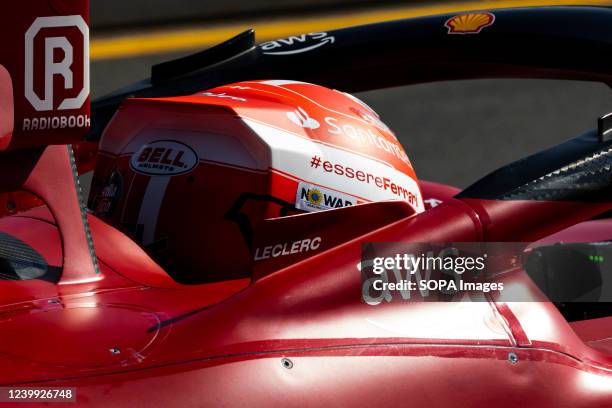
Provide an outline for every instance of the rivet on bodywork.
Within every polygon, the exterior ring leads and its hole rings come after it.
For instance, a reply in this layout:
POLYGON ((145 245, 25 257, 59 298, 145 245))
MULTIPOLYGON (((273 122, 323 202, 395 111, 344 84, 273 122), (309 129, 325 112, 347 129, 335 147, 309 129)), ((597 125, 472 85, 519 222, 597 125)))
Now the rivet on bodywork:
POLYGON ((508 355, 508 361, 512 364, 517 364, 519 359, 517 354, 513 352, 510 352, 508 355))
POLYGON ((282 358, 281 360, 281 364, 284 368, 289 369, 293 368, 293 363, 290 359, 286 358, 282 358))
POLYGON ((121 353, 120 349, 116 348, 110 348, 109 350, 111 354, 116 355, 120 354, 121 353))

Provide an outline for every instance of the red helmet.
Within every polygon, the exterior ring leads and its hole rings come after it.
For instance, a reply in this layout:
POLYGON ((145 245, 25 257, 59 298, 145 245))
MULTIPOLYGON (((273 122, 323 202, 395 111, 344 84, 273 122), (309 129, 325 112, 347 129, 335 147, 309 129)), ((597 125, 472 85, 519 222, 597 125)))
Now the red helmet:
POLYGON ((395 136, 372 109, 356 98, 346 93, 307 83, 284 80, 242 81, 189 96, 157 99, 132 99, 125 102, 103 135, 89 205, 97 215, 120 227, 138 241, 178 281, 187 283, 225 280, 248 276, 254 256, 250 245, 253 226, 264 219, 322 210, 327 210, 384 200, 404 200, 416 212, 423 211, 423 201, 410 160, 395 136))

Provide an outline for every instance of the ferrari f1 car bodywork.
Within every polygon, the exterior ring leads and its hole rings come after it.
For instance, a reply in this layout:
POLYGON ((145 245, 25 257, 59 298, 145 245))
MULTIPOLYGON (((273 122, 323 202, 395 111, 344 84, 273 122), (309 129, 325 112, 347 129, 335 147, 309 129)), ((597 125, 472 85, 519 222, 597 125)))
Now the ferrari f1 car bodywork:
MULTIPOLYGON (((76 387, 76 401, 86 406, 268 406, 279 403, 290 406, 406 406, 612 406, 612 316, 583 307, 581 319, 569 323, 561 308, 541 296, 521 266, 514 267, 505 278, 507 284, 526 289, 530 302, 514 302, 501 296, 478 302, 393 302, 372 306, 362 301, 360 266, 362 244, 369 242, 576 242, 612 240, 612 220, 597 217, 612 208, 612 146, 604 119, 599 129, 502 168, 463 191, 424 182, 421 187, 426 198, 436 198, 442 203, 415 216, 403 202, 380 202, 265 221, 252 230, 255 248, 318 238, 321 244, 311 251, 253 263, 247 277, 204 284, 178 284, 129 237, 82 208, 72 149, 56 144, 79 141, 88 123, 78 126, 78 117, 89 115, 86 102, 70 111, 75 127, 33 127, 33 119, 60 117, 62 109, 44 108, 44 98, 24 97, 21 90, 29 87, 21 50, 0 57, 7 74, 0 91, 13 101, 14 111, 3 115, 0 188, 7 193, 18 192, 46 204, 0 218, 0 383, 9 386, 76 387)), ((300 43, 272 42, 255 46, 252 30, 202 53, 153 67, 151 78, 93 104, 90 140, 98 140, 110 120, 123 120, 120 105, 126 97, 158 97, 182 95, 241 80, 281 78, 312 82, 353 92, 376 88, 450 79, 494 77, 525 77, 579 79, 612 83, 612 8, 555 7, 499 10, 403 20, 308 35, 300 43)), ((86 9, 42 8, 39 15, 70 15, 62 24, 78 28, 65 37, 84 49, 73 58, 87 56, 83 31, 86 9)), ((51 21, 34 18, 31 9, 6 26, 5 38, 17 38, 51 21)), ((75 81, 87 82, 86 66, 75 81)), ((224 255, 232 263, 232 247, 224 255)))

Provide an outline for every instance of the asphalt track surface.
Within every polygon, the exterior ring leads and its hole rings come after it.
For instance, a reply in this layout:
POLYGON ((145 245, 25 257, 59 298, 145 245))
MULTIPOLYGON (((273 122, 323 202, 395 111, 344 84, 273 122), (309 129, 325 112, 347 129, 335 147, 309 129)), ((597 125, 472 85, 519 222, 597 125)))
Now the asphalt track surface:
MULTIPOLYGON (((357 95, 376 110, 382 118, 395 132, 407 151, 420 178, 464 187, 500 166, 594 128, 598 117, 612 111, 612 90, 604 84, 549 80, 504 79, 500 80, 474 80, 437 83, 374 91, 357 95)), ((174 58, 190 51, 164 52, 109 59, 93 59, 91 76, 93 97, 101 96, 121 86, 147 77, 152 64, 174 58)))

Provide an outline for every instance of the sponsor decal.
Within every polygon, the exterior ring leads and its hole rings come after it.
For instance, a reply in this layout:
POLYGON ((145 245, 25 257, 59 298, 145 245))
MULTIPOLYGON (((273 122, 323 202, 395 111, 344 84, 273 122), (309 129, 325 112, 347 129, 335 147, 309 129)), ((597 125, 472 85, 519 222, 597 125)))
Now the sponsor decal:
POLYGON ((373 125, 377 124, 377 118, 376 118, 371 114, 362 109, 354 108, 356 107, 352 107, 351 106, 350 111, 358 117, 373 125))
POLYGON ((386 125, 386 124, 381 121, 379 117, 374 111, 370 110, 370 114, 368 111, 352 107, 349 110, 358 117, 362 119, 368 123, 379 128, 393 136, 395 139, 395 136, 391 130, 386 125))
POLYGON ((90 117, 87 115, 70 115, 66 116, 60 115, 62 116, 39 117, 31 118, 24 118, 22 128, 23 131, 43 130, 54 129, 79 128, 90 127, 90 117))
POLYGON ((130 167, 135 171, 142 174, 151 175, 177 175, 189 172, 197 166, 198 162, 198 158, 196 152, 190 147, 180 142, 169 140, 158 140, 143 145, 137 152, 133 154, 130 160, 130 167))
MULTIPOLYGON (((325 125, 321 130, 326 130, 328 134, 342 136, 352 140, 360 144, 373 145, 378 149, 383 150, 387 153, 394 156, 412 167, 410 160, 400 144, 388 140, 380 134, 374 132, 371 128, 364 126, 358 126, 341 122, 338 118, 327 116, 323 118, 325 125)), ((295 111, 287 112, 287 118, 294 124, 303 128, 315 130, 321 128, 321 123, 317 120, 311 117, 305 109, 298 107, 295 111)), ((378 123, 381 124, 380 120, 369 114, 364 111, 352 108, 352 112, 368 122, 372 124, 378 123)))
MULTIPOLYGON (((405 199, 419 212, 424 210, 423 201, 417 184, 410 171, 405 172, 381 160, 324 143, 319 144, 281 128, 268 125, 245 118, 244 122, 275 151, 282 151, 286 153, 274 158, 271 171, 290 177, 296 177, 296 185, 301 181, 307 180, 307 182, 332 188, 348 193, 362 201, 380 201, 390 199, 405 199)), ((326 126, 323 122, 321 132, 325 131, 326 126)))
POLYGON ((433 198, 429 198, 431 199, 425 199, 424 202, 426 209, 435 207, 442 203, 442 200, 437 199, 433 198))
POLYGON ((297 209, 311 212, 321 210, 325 210, 350 206, 357 204, 357 200, 355 197, 318 186, 314 186, 306 183, 300 182, 296 194, 296 207, 297 209))
POLYGON ((306 198, 308 202, 309 203, 314 206, 320 205, 321 201, 322 203, 323 194, 320 190, 315 188, 316 189, 306 190, 304 188, 302 194, 306 193, 305 194, 306 198))
MULTIPOLYGON (((211 97, 224 98, 236 101, 243 102, 247 102, 247 99, 245 98, 229 95, 228 96, 225 92, 219 93, 207 92, 203 92, 198 94, 200 96, 207 96, 211 97)), ((237 87, 232 87, 235 88, 237 87)))
POLYGON ((256 248, 254 258, 255 261, 259 261, 271 258, 277 258, 279 257, 317 250, 321 244, 321 237, 315 237, 289 242, 285 242, 258 248, 256 248))
POLYGON ((82 37, 82 63, 78 64, 82 71, 80 75, 82 79, 81 89, 75 97, 63 99, 56 108, 60 110, 80 109, 89 96, 89 29, 86 23, 80 15, 65 16, 38 17, 28 29, 25 34, 25 96, 36 111, 49 111, 54 110, 54 96, 58 82, 54 80, 56 76, 60 77, 65 90, 76 91, 73 68, 74 63, 74 46, 66 36, 57 35, 57 29, 72 30, 77 29, 82 37), (36 69, 44 69, 44 94, 41 98, 35 90, 34 79, 42 76, 36 73, 36 69), (35 54, 35 47, 34 42, 37 37, 44 37, 42 55, 35 54), (44 31, 52 31, 53 35, 44 36, 44 31), (57 61, 57 55, 62 55, 61 60, 57 61))
POLYGON ((382 150, 391 155, 394 156, 412 167, 411 163, 406 153, 403 149, 400 144, 388 140, 381 135, 373 132, 371 128, 356 126, 349 124, 344 124, 334 117, 328 116, 323 119, 327 126, 327 134, 343 136, 361 144, 372 145, 378 149, 382 150))
POLYGON ((478 34, 486 27, 493 25, 495 18, 494 14, 486 12, 479 13, 470 13, 457 15, 452 17, 445 22, 445 25, 448 29, 448 34, 478 34))
POLYGON ((302 108, 298 107, 295 111, 287 112, 287 116, 290 121, 299 126, 303 128, 316 129, 320 127, 320 123, 316 120, 310 117, 308 113, 302 108))
POLYGON ((115 209, 123 190, 123 179, 120 172, 115 169, 105 181, 103 186, 99 192, 95 197, 91 206, 97 215, 108 215, 115 209))
POLYGON ((346 179, 350 179, 365 184, 374 186, 381 191, 391 194, 393 198, 398 198, 406 201, 414 207, 419 208, 419 201, 418 190, 413 190, 408 186, 403 185, 401 182, 396 183, 390 177, 377 174, 368 170, 366 165, 365 170, 340 163, 335 163, 331 161, 322 159, 321 156, 315 155, 310 160, 310 167, 314 169, 318 169, 326 173, 341 176, 346 179))
POLYGON ((344 92, 340 92, 344 95, 348 97, 360 105, 364 109, 358 109, 353 107, 349 108, 352 113, 369 123, 379 127, 388 132, 393 133, 380 119, 379 115, 366 103, 352 94, 344 92))
POLYGON ((325 45, 334 43, 335 39, 334 37, 329 35, 325 32, 318 32, 316 33, 311 33, 298 35, 272 41, 261 44, 260 47, 264 54, 269 55, 291 55, 310 51, 316 49, 325 45))

